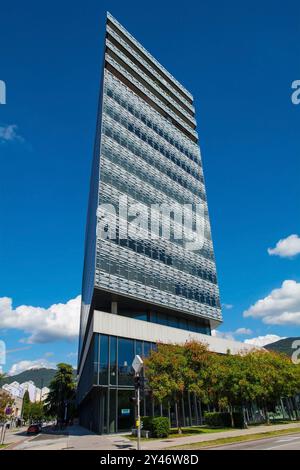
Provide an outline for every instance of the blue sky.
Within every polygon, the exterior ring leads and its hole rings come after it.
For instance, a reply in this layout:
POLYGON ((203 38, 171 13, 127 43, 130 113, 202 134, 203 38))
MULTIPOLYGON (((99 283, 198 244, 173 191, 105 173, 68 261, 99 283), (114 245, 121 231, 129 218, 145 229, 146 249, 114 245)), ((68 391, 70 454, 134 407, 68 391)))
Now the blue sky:
POLYGON ((1 5, 0 56, 0 77, 7 85, 7 105, 0 105, 0 299, 0 317, 1 335, 9 351, 5 369, 18 368, 19 361, 43 361, 47 364, 61 361, 76 362, 77 341, 74 326, 61 325, 60 330, 66 328, 68 340, 64 340, 52 324, 52 334, 45 334, 51 313, 67 309, 72 320, 79 302, 38 312, 33 307, 48 308, 54 304, 64 304, 80 295, 83 258, 83 248, 89 177, 93 144, 100 73, 102 61, 105 13, 108 9, 167 69, 194 94, 222 302, 228 307, 223 310, 224 324, 219 330, 240 340, 273 334, 280 336, 299 336, 300 316, 300 262, 298 238, 290 239, 276 251, 282 256, 268 254, 268 249, 293 234, 299 235, 300 107, 291 103, 291 83, 300 78, 300 4, 297 0, 279 1, 192 1, 184 3, 173 1, 132 2, 110 1, 12 1, 1 5), (275 289, 279 289, 246 317, 242 314, 260 299, 265 299, 275 289), (240 328, 249 329, 248 335, 233 333, 240 328), (25 306, 21 311, 13 309, 21 305, 25 306), (12 328, 21 316, 18 328, 12 328), (295 282, 282 286, 287 279, 295 282))

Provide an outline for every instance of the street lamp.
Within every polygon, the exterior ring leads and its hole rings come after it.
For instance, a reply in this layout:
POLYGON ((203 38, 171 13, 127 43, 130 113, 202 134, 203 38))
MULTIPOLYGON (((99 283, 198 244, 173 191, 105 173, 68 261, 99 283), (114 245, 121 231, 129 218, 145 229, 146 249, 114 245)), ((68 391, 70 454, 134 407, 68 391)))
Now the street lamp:
POLYGON ((136 423, 137 431, 137 450, 141 450, 141 446, 140 442, 141 438, 141 429, 140 408, 140 395, 141 381, 142 377, 140 375, 143 368, 143 361, 139 355, 136 355, 132 363, 132 368, 134 369, 135 373, 135 386, 137 397, 137 419, 136 423))

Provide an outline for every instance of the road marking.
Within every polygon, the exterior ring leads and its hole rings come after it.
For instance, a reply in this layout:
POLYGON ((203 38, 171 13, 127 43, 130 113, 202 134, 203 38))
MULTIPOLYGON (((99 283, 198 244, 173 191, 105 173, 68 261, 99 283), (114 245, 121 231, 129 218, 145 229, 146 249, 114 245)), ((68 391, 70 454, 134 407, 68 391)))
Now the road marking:
MULTIPOLYGON (((280 447, 284 447, 290 444, 287 442, 284 444, 277 445, 267 448, 263 449, 266 450, 271 450, 276 449, 280 447)), ((299 445, 300 444, 300 440, 298 437, 299 441, 299 445)))
POLYGON ((278 440, 278 442, 287 442, 299 439, 299 437, 289 437, 291 438, 287 438, 278 440))

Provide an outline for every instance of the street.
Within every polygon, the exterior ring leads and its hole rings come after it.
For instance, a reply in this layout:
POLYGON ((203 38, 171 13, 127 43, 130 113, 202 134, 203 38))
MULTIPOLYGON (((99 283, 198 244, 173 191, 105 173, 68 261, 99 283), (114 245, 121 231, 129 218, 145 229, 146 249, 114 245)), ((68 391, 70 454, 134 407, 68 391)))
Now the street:
MULTIPOLYGON (((136 442, 130 440, 123 434, 99 435, 93 433, 79 426, 73 426, 64 431, 53 431, 53 427, 47 426, 43 428, 43 432, 35 436, 27 436, 25 428, 15 431, 7 431, 5 443, 10 445, 13 450, 96 450, 131 450, 136 448, 136 442)), ((169 449, 177 451, 173 444, 182 444, 186 450, 191 449, 195 449, 198 442, 207 442, 208 450, 300 450, 300 432, 296 432, 292 433, 293 428, 298 424, 290 424, 291 434, 284 434, 279 436, 241 442, 212 447, 209 447, 209 440, 216 440, 216 434, 196 435, 177 438, 172 438, 157 440, 142 441, 142 449, 146 451, 164 450, 169 449)), ((237 430, 227 431, 218 433, 218 438, 235 437, 256 432, 258 431, 249 429, 241 431, 237 430)), ((281 429, 287 426, 275 426, 281 429)), ((199 447, 199 450, 205 450, 205 447, 199 447)))
POLYGON ((214 448, 210 448, 210 450, 300 450, 300 433, 295 435, 280 436, 272 438, 260 439, 261 440, 252 441, 230 444, 223 446, 218 446, 214 448))

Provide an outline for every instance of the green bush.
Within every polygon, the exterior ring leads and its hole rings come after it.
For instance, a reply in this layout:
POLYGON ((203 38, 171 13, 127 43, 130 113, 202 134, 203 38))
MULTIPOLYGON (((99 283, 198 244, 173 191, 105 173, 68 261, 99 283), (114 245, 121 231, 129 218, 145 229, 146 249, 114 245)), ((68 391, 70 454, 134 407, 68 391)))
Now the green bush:
POLYGON ((170 432, 170 426, 169 419, 166 417, 157 417, 153 418, 153 417, 146 416, 141 418, 142 424, 143 425, 142 429, 145 430, 150 431, 151 437, 155 437, 159 438, 164 437, 168 437, 168 436, 170 432))
POLYGON ((141 417, 142 427, 142 429, 149 431, 153 430, 152 429, 152 422, 153 418, 148 416, 143 416, 145 417, 141 417))
POLYGON ((206 412, 204 415, 205 423, 207 426, 216 427, 231 427, 231 418, 230 413, 226 412, 206 412))
POLYGON ((152 423, 151 436, 157 438, 168 437, 170 432, 170 426, 169 419, 166 417, 157 417, 152 419, 152 423))

